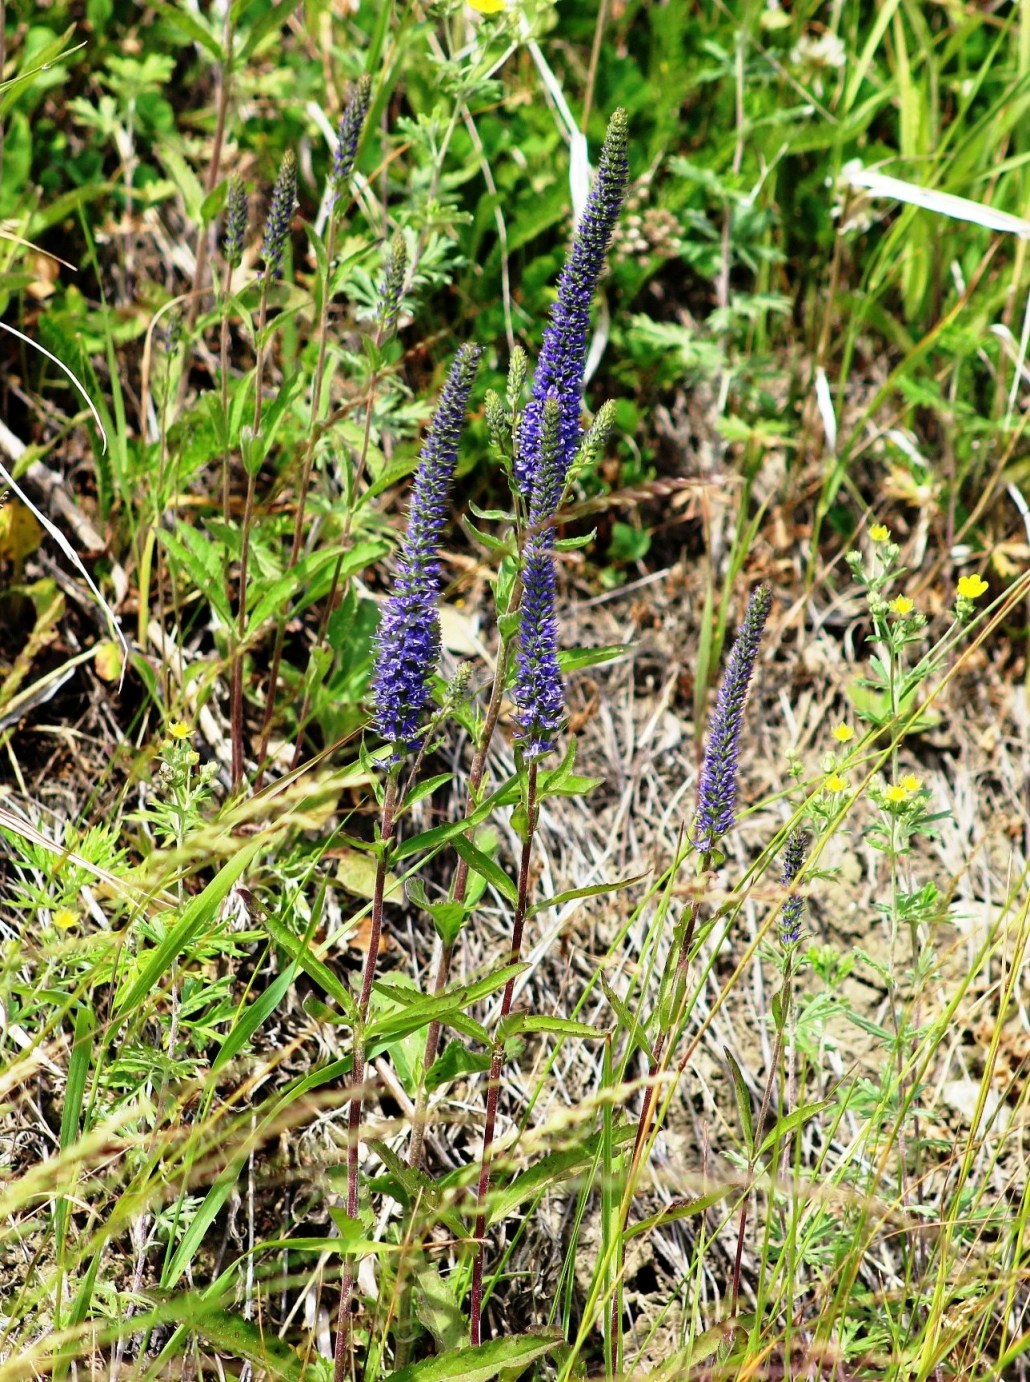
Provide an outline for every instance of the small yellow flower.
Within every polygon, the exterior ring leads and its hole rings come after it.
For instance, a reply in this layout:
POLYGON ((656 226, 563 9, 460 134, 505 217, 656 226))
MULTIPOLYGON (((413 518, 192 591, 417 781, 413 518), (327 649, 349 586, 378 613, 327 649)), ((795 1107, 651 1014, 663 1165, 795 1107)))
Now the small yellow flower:
POLYGON ((905 617, 913 611, 914 607, 914 601, 907 597, 903 596, 899 596, 888 605, 892 612, 900 617, 905 617))
POLYGON ((847 782, 845 778, 836 773, 832 773, 826 779, 824 786, 825 790, 833 794, 838 794, 846 790, 847 786, 847 782))
POLYGON ((75 926, 79 919, 77 913, 71 909, 66 907, 60 907, 53 914, 53 924, 60 929, 67 930, 75 926))
POLYGON ((960 598, 971 600, 976 600, 986 592, 989 584, 978 575, 963 576, 958 580, 957 591, 960 598))
POLYGON ((505 7, 505 0, 468 0, 470 7, 476 11, 483 14, 493 14, 501 12, 505 7))
POLYGON ((905 802, 908 798, 910 793, 906 787, 901 783, 890 784, 885 790, 884 795, 885 800, 890 804, 895 805, 905 802))
POLYGON ((889 540, 890 536, 890 532, 889 528, 882 524, 877 523, 872 526, 870 530, 870 537, 873 542, 879 543, 883 543, 889 540))
POLYGON ((915 793, 921 790, 922 786, 921 780, 913 774, 910 773, 905 775, 901 779, 901 786, 909 793, 915 793))
POLYGON ((854 738, 854 729, 844 722, 840 722, 832 731, 833 737, 841 744, 845 744, 854 738))
POLYGON ((169 734, 174 738, 179 740, 183 740, 188 738, 192 732, 190 726, 181 720, 176 720, 169 725, 168 730, 169 734))

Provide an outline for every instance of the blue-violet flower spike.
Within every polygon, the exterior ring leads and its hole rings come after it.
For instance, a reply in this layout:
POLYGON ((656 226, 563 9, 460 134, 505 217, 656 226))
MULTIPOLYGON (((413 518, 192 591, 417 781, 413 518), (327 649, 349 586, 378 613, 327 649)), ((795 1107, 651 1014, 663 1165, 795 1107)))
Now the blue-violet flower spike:
POLYGON ((771 607, 771 590, 763 584, 752 592, 725 670, 709 725, 705 751, 698 787, 698 808, 693 830, 693 842, 700 852, 709 852, 734 825, 737 787, 739 747, 744 709, 764 627, 771 607))
POLYGON ((515 466, 516 480, 524 497, 529 498, 542 451, 543 404, 551 391, 556 391, 562 404, 560 453, 562 485, 579 443, 584 368, 588 351, 591 303, 625 193, 628 175, 627 148, 627 116, 620 108, 613 113, 599 159, 596 176, 558 282, 556 299, 544 337, 534 376, 532 394, 521 423, 515 466))
POLYGON ((393 592, 385 603, 375 643, 371 693, 373 724, 378 735, 401 753, 419 747, 423 718, 430 702, 431 684, 439 653, 439 626, 436 606, 440 579, 437 552, 447 516, 448 501, 467 404, 480 356, 479 347, 463 346, 456 355, 423 444, 413 486, 406 535, 398 558, 393 592))
POLYGON ((274 188, 266 222, 262 250, 267 278, 273 281, 281 276, 284 248, 290 229, 296 204, 296 162, 294 154, 288 150, 284 155, 274 188))
POLYGON ((530 505, 530 528, 523 553, 522 571, 523 589, 520 616, 520 637, 513 697, 516 707, 517 734, 527 759, 537 758, 553 750, 565 717, 564 695, 557 653, 556 579, 553 553, 554 533, 550 522, 560 491, 561 404, 553 395, 545 401, 542 416, 542 455, 530 505))
POLYGON ((336 146, 329 180, 332 199, 336 200, 344 186, 349 180, 355 164, 361 135, 370 106, 372 85, 370 76, 364 74, 360 78, 352 95, 342 114, 338 129, 336 146))
MULTIPOLYGON (((803 830, 795 829, 788 837, 785 850, 781 882, 785 888, 794 883, 804 864, 809 839, 803 830)), ((800 940, 802 919, 804 908, 804 898, 798 894, 791 894, 782 906, 779 924, 781 944, 786 947, 796 944, 800 940)))

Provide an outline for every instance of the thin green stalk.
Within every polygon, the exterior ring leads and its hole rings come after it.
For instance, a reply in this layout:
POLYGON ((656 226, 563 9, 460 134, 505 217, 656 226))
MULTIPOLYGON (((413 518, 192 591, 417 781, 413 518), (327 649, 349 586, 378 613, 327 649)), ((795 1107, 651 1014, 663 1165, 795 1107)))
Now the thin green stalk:
MULTIPOLYGON (((299 558, 308 493, 317 441, 322 434, 319 425, 326 371, 329 308, 333 254, 335 249, 336 223, 336 206, 335 201, 330 211, 325 244, 327 268, 322 290, 318 327, 318 353, 312 388, 311 423, 304 451, 290 552, 285 570, 293 570, 299 558)), ((277 619, 274 645, 265 697, 265 709, 259 740, 255 791, 262 783, 274 709, 285 636, 286 619, 283 613, 277 619)))
MULTIPOLYGON (((230 721, 233 791, 238 790, 242 782, 244 770, 243 659, 243 644, 246 632, 247 594, 250 537, 256 489, 256 470, 253 464, 247 464, 248 479, 241 533, 240 575, 238 585, 238 610, 236 644, 232 654, 230 706, 230 721)), ((263 374, 266 350, 263 338, 267 312, 267 277, 263 282, 257 329, 257 351, 255 367, 255 397, 253 431, 255 439, 259 438, 263 400, 263 374)))
MULTIPOLYGON (((470 815, 475 807, 485 773, 489 749, 499 717, 507 678, 507 670, 511 640, 505 640, 500 644, 491 695, 479 742, 470 767, 466 800, 466 816, 470 815)), ((409 1165, 416 1168, 421 1165, 426 1127, 428 1092, 424 1078, 420 1083, 416 1096, 408 1155, 409 1165)), ((443 945, 433 987, 434 994, 441 992, 448 982, 455 946, 454 941, 443 945)), ((456 863, 451 892, 454 901, 465 902, 469 871, 468 862, 460 856, 456 863)), ((433 1020, 428 1029, 423 1068, 427 1072, 436 1058, 442 1027, 440 1020, 433 1020)), ((513 593, 513 604, 518 597, 513 593)))
MULTIPOLYGON (((390 771, 385 788, 380 824, 380 837, 372 906, 370 932, 354 1033, 352 1085, 348 1124, 347 1171, 347 1214, 352 1219, 357 1219, 359 1204, 359 1144, 364 1092, 365 1060, 364 1028, 367 1022, 383 927, 385 882, 388 870, 390 847, 395 829, 398 798, 398 771, 396 767, 390 771)), ((335 1382, 346 1382, 353 1372, 353 1337, 350 1308, 355 1278, 353 1257, 347 1255, 341 1282, 335 1357, 335 1382)))
MULTIPOLYGON (((470 1340, 473 1347, 482 1343, 482 1314, 484 1283, 486 1208, 501 1075, 504 1061, 504 1037, 500 1034, 494 1044, 488 1081, 483 1150, 478 1185, 470 1317, 470 1340)), ((508 963, 515 964, 519 961, 528 907, 532 846, 538 820, 537 781, 537 764, 534 760, 528 767, 526 798, 526 824, 518 880, 518 892, 508 963)), ((499 1028, 510 1013, 515 981, 514 975, 505 985, 500 1008, 499 1028)))

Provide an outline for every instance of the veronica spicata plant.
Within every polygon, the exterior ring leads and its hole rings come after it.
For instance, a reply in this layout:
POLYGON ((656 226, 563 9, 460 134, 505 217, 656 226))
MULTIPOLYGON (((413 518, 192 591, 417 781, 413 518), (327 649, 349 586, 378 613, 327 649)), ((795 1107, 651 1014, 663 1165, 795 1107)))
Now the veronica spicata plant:
MULTIPOLYGON (((398 804, 399 774, 405 755, 421 745, 439 651, 437 601, 439 590, 438 554, 465 415, 480 356, 478 347, 462 346, 455 357, 420 453, 410 503, 407 530, 397 567, 394 589, 384 608, 375 647, 371 695, 373 728, 390 748, 377 845, 370 934, 354 1030, 348 1151, 347 1214, 356 1220, 359 1207, 359 1144, 365 1069, 364 1026, 368 1017, 383 925, 384 893, 398 804)), ((337 1382, 352 1374, 350 1303, 354 1283, 353 1258, 347 1257, 341 1284, 336 1354, 337 1382)))

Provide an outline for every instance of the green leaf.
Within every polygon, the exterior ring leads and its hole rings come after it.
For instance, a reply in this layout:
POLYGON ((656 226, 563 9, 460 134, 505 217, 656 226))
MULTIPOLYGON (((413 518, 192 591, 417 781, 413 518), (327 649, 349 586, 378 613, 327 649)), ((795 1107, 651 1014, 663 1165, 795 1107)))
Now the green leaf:
POLYGON ((580 898, 603 895, 616 892, 631 886, 643 880, 648 874, 640 874, 625 879, 585 886, 565 891, 534 905, 530 910, 531 915, 545 908, 562 906, 567 902, 580 898))
POLYGON ((242 845, 228 862, 224 864, 210 883, 188 903, 181 916, 158 946, 141 954, 139 974, 129 990, 116 1000, 115 1011, 122 1016, 137 1006, 143 998, 156 989, 176 958, 184 951, 203 927, 213 921, 218 909, 233 886, 261 850, 266 847, 266 841, 259 836, 242 845))
POLYGON ((518 904, 518 889, 516 884, 498 864, 481 851, 464 834, 454 838, 454 849, 473 871, 485 878, 503 897, 513 905, 518 904))
POLYGON ((729 1050, 724 1046, 724 1055, 730 1067, 735 1095, 749 1157, 754 1158, 754 1116, 750 1092, 738 1063, 729 1050))
POLYGON ((634 1041, 643 1051, 650 1064, 654 1063, 653 1051, 644 1026, 632 1012, 610 985, 602 971, 600 975, 601 985, 609 1004, 615 1012, 623 1029, 632 1035, 634 1041))
POLYGON ((340 978, 314 954, 305 938, 294 934, 270 913, 263 917, 263 924, 275 941, 322 989, 326 994, 336 1002, 345 1014, 354 1010, 354 999, 340 978))
POLYGON ((188 41, 198 44, 204 48, 220 63, 223 59, 221 45, 217 38, 185 7, 160 0, 153 0, 150 8, 165 19, 174 27, 179 29, 188 41))
POLYGON ((565 1340, 559 1329, 494 1339, 480 1345, 458 1348, 390 1373, 389 1382, 487 1382, 508 1370, 520 1372, 536 1359, 549 1352, 565 1340))
POLYGON ((465 1075, 489 1071, 492 1061, 491 1055, 471 1051, 461 1041, 451 1041, 446 1044, 443 1052, 431 1066, 425 1077, 426 1088, 430 1092, 465 1075))
POLYGON ((596 1039, 605 1036, 605 1032, 590 1024, 543 1014, 534 1014, 521 1012, 511 1014, 500 1024, 499 1037, 503 1041, 511 1036, 528 1032, 544 1032, 564 1036, 596 1039))
MULTIPOLYGON (((244 63, 263 41, 289 21, 296 9, 296 0, 280 0, 280 3, 271 6, 251 27, 242 41, 236 55, 237 64, 244 63)), ((253 10, 252 0, 237 0, 232 11, 240 17, 253 10)))
MULTIPOLYGON (((595 1133, 585 1139, 576 1147, 547 1154, 525 1172, 517 1176, 508 1184, 491 1193, 488 1205, 488 1224, 505 1220, 518 1206, 573 1176, 590 1168, 591 1174, 599 1152, 602 1133, 595 1133)), ((628 1125, 612 1130, 612 1141, 618 1146, 633 1141, 637 1127, 628 1125)))
POLYGON ((248 1360, 270 1377, 288 1382, 327 1382, 331 1375, 331 1365, 328 1360, 313 1357, 307 1352, 299 1353, 270 1330, 261 1328, 228 1311, 202 1309, 189 1319, 190 1328, 220 1352, 235 1358, 248 1360))
POLYGON ((243 1048, 254 1034, 279 1005, 296 976, 298 966, 295 961, 283 971, 260 997, 249 1005, 241 1018, 233 1026, 212 1061, 211 1068, 212 1075, 229 1063, 243 1048))
POLYGON ((446 1022, 456 1015, 463 1015, 466 1009, 504 987, 508 980, 525 971, 527 965, 521 963, 506 966, 478 981, 446 989, 441 994, 429 996, 418 991, 378 982, 375 989, 394 1001, 404 1005, 401 1009, 373 1020, 365 1031, 371 1057, 373 1042, 380 1051, 385 1045, 436 1020, 446 1022))
POLYGON ((582 668, 590 667, 612 661, 626 654, 630 649, 630 644, 610 645, 594 648, 569 649, 559 652, 558 659, 562 674, 567 675, 582 668))
POLYGON ((806 1123, 819 1112, 828 1107, 831 1101, 825 1100, 801 1105, 778 1120, 774 1126, 764 1139, 758 1150, 758 1157, 763 1154, 789 1133, 806 1123))
POLYGON ((392 855, 394 860, 400 860, 412 854, 437 849, 463 835, 472 828, 489 818, 499 807, 510 805, 519 799, 518 779, 512 777, 486 799, 465 819, 431 829, 401 842, 392 855))
POLYGON ((430 1333, 438 1349, 455 1349, 468 1345, 468 1328, 452 1285, 437 1269, 425 1260, 420 1260, 414 1275, 414 1294, 415 1312, 420 1322, 430 1333))

